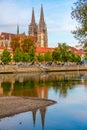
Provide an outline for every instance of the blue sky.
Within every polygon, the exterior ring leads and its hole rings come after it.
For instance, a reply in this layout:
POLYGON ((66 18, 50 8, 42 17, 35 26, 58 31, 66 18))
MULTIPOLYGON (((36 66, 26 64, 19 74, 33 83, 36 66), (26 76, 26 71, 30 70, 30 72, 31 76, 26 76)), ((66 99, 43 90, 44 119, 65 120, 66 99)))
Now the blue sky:
POLYGON ((3 32, 17 33, 16 32, 17 28, 17 24, 19 24, 20 32, 20 33, 25 32, 27 35, 28 31, 28 26, 31 20, 31 17, 32 7, 34 7, 36 23, 40 22, 39 21, 40 16, 40 12, 41 4, 43 4, 44 11, 44 15, 45 21, 47 25, 48 33, 48 39, 49 47, 56 47, 59 42, 62 43, 64 42, 68 44, 69 45, 74 46, 78 44, 78 43, 71 32, 72 31, 76 28, 76 21, 71 19, 71 9, 73 5, 73 3, 77 1, 78 0, 0 0, 0 33, 3 32))

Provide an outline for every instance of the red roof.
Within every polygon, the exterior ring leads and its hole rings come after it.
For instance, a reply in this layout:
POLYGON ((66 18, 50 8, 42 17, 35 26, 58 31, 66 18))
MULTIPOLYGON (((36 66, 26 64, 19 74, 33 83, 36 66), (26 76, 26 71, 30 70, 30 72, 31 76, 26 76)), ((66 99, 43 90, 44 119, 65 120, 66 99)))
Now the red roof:
POLYGON ((69 50, 73 51, 75 54, 79 55, 83 55, 85 53, 83 51, 79 50, 74 47, 68 46, 69 50))
POLYGON ((36 53, 44 53, 49 52, 53 52, 54 48, 48 48, 40 47, 36 47, 36 53))
POLYGON ((4 46, 0 46, 0 50, 3 50, 7 48, 4 46))

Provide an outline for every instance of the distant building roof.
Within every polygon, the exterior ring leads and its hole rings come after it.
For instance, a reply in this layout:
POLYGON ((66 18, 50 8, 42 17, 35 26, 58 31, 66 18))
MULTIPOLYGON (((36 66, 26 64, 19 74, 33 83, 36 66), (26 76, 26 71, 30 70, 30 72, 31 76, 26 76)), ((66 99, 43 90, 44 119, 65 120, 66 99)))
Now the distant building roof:
POLYGON ((1 38, 5 39, 6 41, 6 39, 9 40, 9 38, 12 38, 16 35, 14 34, 4 32, 1 33, 1 38))
POLYGON ((2 32, 0 36, 1 41, 2 39, 6 40, 10 40, 18 36, 18 37, 22 38, 26 38, 26 37, 31 39, 35 41, 36 43, 37 41, 37 37, 35 36, 29 36, 24 33, 19 34, 15 34, 4 32, 2 32))
POLYGON ((0 46, 0 50, 3 50, 7 48, 4 46, 0 46))
POLYGON ((36 47, 36 53, 44 53, 49 52, 53 52, 54 48, 48 48, 40 47, 36 47))
POLYGON ((85 53, 83 51, 79 50, 74 47, 68 46, 69 50, 73 51, 75 54, 79 55, 83 55, 85 53))

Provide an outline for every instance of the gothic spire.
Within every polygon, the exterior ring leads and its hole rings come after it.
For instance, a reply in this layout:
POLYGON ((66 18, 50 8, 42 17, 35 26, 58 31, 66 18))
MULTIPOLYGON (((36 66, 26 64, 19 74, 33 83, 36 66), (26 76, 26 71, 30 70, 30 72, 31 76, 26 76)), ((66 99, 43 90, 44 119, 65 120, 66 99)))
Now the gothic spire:
POLYGON ((31 23, 33 23, 34 25, 35 21, 35 17, 34 12, 34 8, 32 8, 32 16, 31 23))
POLYGON ((19 25, 17 23, 17 34, 19 34, 19 25))
POLYGON ((37 36, 37 25, 35 21, 34 8, 32 8, 32 13, 31 22, 29 26, 28 34, 31 36, 37 36))
POLYGON ((41 9, 40 16, 40 23, 38 24, 43 24, 44 22, 44 14, 43 9, 43 5, 41 5, 41 9))

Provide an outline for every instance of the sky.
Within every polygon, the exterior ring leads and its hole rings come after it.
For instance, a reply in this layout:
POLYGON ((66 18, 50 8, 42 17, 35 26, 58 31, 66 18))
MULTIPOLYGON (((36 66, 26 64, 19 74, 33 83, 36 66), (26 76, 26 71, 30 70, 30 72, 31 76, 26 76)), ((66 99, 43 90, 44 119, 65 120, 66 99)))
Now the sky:
POLYGON ((20 33, 26 32, 24 33, 28 34, 28 25, 29 25, 31 21, 32 9, 33 6, 35 14, 35 19, 37 24, 39 23, 40 15, 41 3, 43 6, 44 14, 44 18, 47 26, 48 36, 48 46, 51 47, 55 47, 59 44, 57 43, 65 43, 69 45, 74 46, 78 45, 78 41, 74 38, 74 36, 71 32, 76 29, 77 24, 76 21, 71 18, 71 14, 72 8, 77 0, 0 0, 0 33, 2 32, 17 33, 17 23, 19 26, 20 33))

